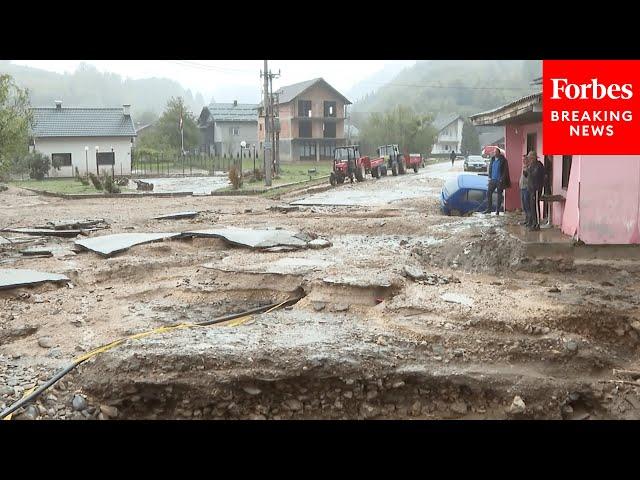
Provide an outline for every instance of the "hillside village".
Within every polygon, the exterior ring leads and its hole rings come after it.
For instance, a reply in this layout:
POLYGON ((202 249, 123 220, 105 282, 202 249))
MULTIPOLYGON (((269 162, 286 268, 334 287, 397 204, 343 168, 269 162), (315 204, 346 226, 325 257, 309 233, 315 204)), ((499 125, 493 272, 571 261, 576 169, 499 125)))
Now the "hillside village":
POLYGON ((625 156, 615 169, 603 168, 610 156, 552 155, 543 150, 543 111, 539 62, 418 62, 369 93, 361 84, 355 99, 320 76, 293 83, 277 77, 264 62, 254 104, 231 97, 204 102, 175 84, 158 113, 147 115, 129 99, 78 105, 60 95, 46 103, 32 104, 27 91, 9 75, 1 75, 0 118, 11 118, 9 134, 0 131, 0 413, 4 420, 422 419, 592 420, 640 418, 640 196, 640 155, 625 156), (490 75, 502 68, 503 84, 490 75), (486 74, 470 81, 469 71, 486 74))

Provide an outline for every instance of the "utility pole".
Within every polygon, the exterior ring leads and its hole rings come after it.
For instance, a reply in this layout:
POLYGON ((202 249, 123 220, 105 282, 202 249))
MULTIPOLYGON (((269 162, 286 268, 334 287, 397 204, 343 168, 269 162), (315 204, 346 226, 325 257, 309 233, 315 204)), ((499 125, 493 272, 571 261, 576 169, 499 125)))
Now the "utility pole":
POLYGON ((279 139, 279 133, 276 128, 275 121, 275 117, 280 114, 273 108, 275 104, 273 91, 272 86, 272 81, 274 77, 280 77, 280 70, 277 75, 270 72, 268 72, 269 84, 269 94, 271 109, 271 117, 270 115, 271 123, 271 136, 273 147, 274 158, 273 163, 275 168, 275 172, 279 174, 279 149, 277 143, 279 139))
POLYGON ((267 148, 271 139, 269 134, 270 128, 270 123, 269 119, 270 113, 269 83, 268 66, 268 61, 264 59, 264 70, 260 76, 264 76, 263 99, 264 118, 265 132, 264 141, 265 149, 264 147, 265 186, 272 186, 272 173, 271 169, 272 163, 272 152, 271 148, 267 148))
POLYGON ((279 175, 280 171, 280 167, 279 144, 280 125, 279 120, 279 95, 277 92, 275 95, 275 117, 278 121, 275 127, 275 140, 274 147, 275 145, 276 165, 276 170, 279 175))

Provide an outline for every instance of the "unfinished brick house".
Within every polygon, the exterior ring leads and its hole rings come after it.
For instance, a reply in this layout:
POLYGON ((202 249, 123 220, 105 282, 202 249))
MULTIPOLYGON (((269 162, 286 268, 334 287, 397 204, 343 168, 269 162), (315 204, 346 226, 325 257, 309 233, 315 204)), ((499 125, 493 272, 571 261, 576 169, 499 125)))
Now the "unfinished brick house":
MULTIPOLYGON (((336 146, 342 146, 346 144, 344 124, 345 116, 345 106, 352 103, 322 78, 316 78, 307 81, 283 87, 276 92, 278 100, 279 122, 280 127, 279 138, 279 154, 281 162, 288 162, 304 160, 316 161, 332 159, 336 146)), ((258 108, 259 112, 258 127, 258 140, 262 149, 264 138, 264 115, 261 103, 258 108)))

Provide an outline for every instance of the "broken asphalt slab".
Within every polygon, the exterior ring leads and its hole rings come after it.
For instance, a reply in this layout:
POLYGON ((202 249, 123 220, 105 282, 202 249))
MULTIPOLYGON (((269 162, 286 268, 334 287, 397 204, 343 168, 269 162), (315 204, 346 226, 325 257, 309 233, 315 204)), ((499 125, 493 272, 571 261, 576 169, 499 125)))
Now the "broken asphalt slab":
POLYGON ((27 286, 32 286, 47 282, 68 282, 69 278, 63 275, 24 269, 0 269, 0 290, 17 288, 27 286))
POLYGON ((84 219, 80 220, 67 220, 51 222, 47 222, 47 224, 34 226, 35 229, 72 230, 102 229, 109 227, 107 222, 103 219, 84 219))
POLYGON ((96 230, 97 229, 87 229, 83 230, 79 229, 59 230, 51 229, 36 228, 32 229, 28 228, 15 228, 11 229, 3 229, 2 232, 19 233, 28 235, 47 236, 74 237, 83 233, 96 230))
POLYGON ((288 247, 307 248, 308 245, 306 240, 299 238, 301 233, 285 230, 259 230, 239 228, 233 228, 201 230, 184 232, 185 236, 221 238, 229 243, 236 245, 244 246, 257 249, 262 248, 280 247, 284 246, 288 247))
POLYGON ((75 245, 94 252, 106 257, 122 252, 134 246, 180 237, 182 234, 178 232, 176 233, 123 233, 89 238, 75 241, 75 245))
POLYGON ((75 245, 84 249, 92 251, 106 257, 122 252, 134 246, 163 240, 190 237, 219 238, 231 244, 257 249, 285 248, 298 249, 309 248, 309 244, 313 239, 308 235, 302 232, 289 231, 280 229, 258 230, 231 227, 233 228, 212 229, 169 233, 125 233, 95 237, 75 241, 75 245))
POLYGON ((184 212, 180 212, 162 215, 153 217, 154 220, 175 219, 184 219, 195 218, 200 213, 196 211, 186 211, 184 212))

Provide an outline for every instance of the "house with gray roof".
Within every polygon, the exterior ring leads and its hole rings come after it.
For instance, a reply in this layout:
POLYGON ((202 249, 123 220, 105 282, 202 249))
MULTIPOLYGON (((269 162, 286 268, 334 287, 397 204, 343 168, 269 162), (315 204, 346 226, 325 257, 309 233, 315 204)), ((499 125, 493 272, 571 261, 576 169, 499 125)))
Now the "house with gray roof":
POLYGON ((106 172, 116 175, 131 175, 131 152, 134 140, 137 135, 130 113, 130 105, 126 104, 117 108, 93 108, 63 107, 62 101, 56 101, 54 107, 42 107, 32 108, 33 123, 30 134, 30 149, 38 151, 61 163, 60 171, 52 168, 49 175, 53 177, 74 177, 76 167, 82 176, 87 172, 100 174, 106 172))
MULTIPOLYGON (((202 137, 201 151, 219 156, 223 155, 236 157, 241 151, 241 142, 245 141, 250 150, 254 145, 258 148, 258 121, 257 104, 242 104, 235 101, 231 103, 212 103, 202 109, 198 122, 202 137)), ((249 151, 245 149, 244 154, 249 156, 249 151)))
POLYGON ((461 115, 453 113, 454 114, 438 114, 432 123, 437 131, 437 138, 432 148, 431 155, 448 155, 453 151, 460 153, 462 141, 462 131, 464 123, 464 119, 461 115))
MULTIPOLYGON (((279 134, 276 150, 282 162, 305 160, 315 161, 332 159, 336 146, 344 146, 346 142, 345 125, 345 106, 351 104, 349 100, 322 78, 317 78, 282 87, 273 91, 277 101, 278 120, 276 128, 279 134)), ((261 103, 258 107, 259 114, 258 137, 261 149, 264 142, 264 115, 261 103)))

